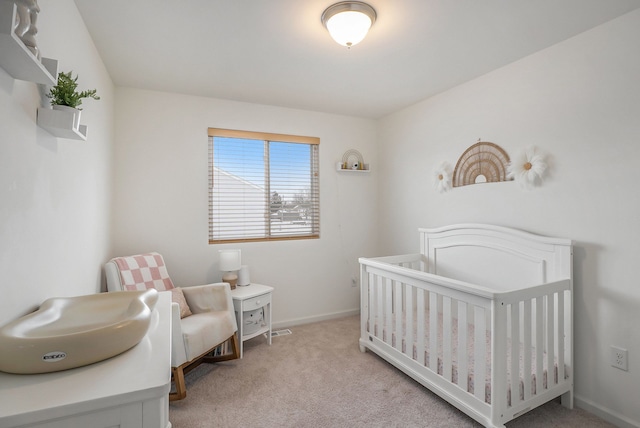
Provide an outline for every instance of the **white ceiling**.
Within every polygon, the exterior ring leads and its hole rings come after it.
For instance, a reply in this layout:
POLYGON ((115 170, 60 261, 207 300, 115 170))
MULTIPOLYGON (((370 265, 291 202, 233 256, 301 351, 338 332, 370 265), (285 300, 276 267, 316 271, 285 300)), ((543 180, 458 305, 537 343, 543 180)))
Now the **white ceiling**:
POLYGON ((363 117, 379 118, 559 42, 640 7, 640 0, 369 0, 379 17, 365 40, 349 50, 334 43, 320 22, 322 11, 336 1, 329 0, 74 0, 115 84, 121 86, 180 93, 363 117))

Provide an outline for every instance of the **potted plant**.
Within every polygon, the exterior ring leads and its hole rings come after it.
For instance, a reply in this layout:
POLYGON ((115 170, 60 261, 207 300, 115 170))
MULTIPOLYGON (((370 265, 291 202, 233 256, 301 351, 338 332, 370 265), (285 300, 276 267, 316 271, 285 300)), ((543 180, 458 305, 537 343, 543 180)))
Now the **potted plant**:
POLYGON ((73 128, 77 130, 79 125, 81 109, 79 107, 82 103, 82 98, 92 98, 99 101, 100 97, 96 93, 96 89, 81 91, 77 91, 78 81, 78 76, 72 78, 72 73, 70 70, 68 73, 60 72, 58 75, 57 84, 51 88, 47 96, 51 101, 52 109, 57 110, 68 111, 72 113, 74 118, 73 124, 73 128))

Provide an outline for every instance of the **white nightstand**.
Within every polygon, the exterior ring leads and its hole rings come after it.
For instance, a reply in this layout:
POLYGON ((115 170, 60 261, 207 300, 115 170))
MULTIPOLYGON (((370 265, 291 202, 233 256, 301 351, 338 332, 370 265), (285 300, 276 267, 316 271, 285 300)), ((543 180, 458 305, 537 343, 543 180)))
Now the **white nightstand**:
POLYGON ((238 333, 240 340, 240 358, 243 358, 243 342, 250 339, 266 333, 267 341, 271 346, 271 304, 273 287, 260 284, 253 283, 247 286, 237 286, 231 293, 238 326, 238 333), (250 317, 257 316, 260 308, 263 312, 263 321, 259 323, 256 330, 250 317))

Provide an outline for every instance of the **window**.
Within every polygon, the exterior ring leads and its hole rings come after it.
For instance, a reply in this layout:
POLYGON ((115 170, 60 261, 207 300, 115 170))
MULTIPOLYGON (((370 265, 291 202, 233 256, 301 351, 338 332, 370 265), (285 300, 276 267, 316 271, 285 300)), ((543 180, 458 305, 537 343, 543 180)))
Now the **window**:
POLYGON ((319 238, 320 213, 319 204, 319 138, 209 128, 209 243, 319 238))

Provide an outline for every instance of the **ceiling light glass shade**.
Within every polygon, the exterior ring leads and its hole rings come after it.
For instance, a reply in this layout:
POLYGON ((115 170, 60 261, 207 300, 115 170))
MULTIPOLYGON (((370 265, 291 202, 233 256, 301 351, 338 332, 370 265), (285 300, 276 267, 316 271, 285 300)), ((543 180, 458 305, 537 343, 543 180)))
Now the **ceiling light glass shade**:
POLYGON ((332 5, 323 12, 321 20, 333 39, 338 43, 349 48, 357 44, 363 40, 376 19, 376 13, 374 9, 366 3, 345 1, 332 5))

